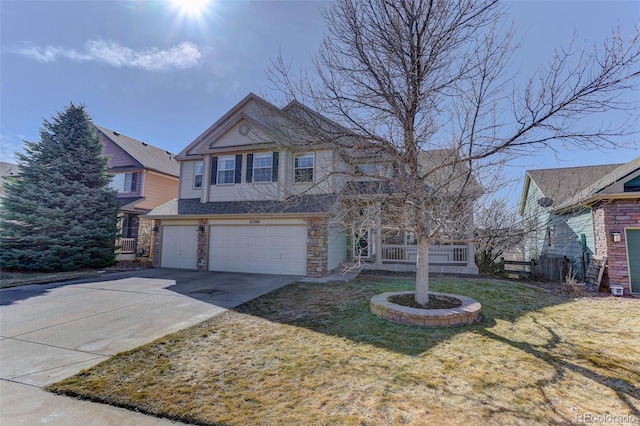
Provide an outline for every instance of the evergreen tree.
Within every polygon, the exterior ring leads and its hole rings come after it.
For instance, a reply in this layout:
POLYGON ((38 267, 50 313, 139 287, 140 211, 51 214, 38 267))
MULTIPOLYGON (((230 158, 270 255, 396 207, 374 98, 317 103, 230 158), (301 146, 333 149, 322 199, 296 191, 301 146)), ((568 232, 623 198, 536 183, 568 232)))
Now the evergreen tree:
POLYGON ((115 259, 114 249, 117 232, 117 204, 114 191, 109 187, 110 177, 106 174, 107 160, 103 155, 103 146, 84 107, 70 104, 63 113, 58 113, 50 122, 45 120, 40 132, 40 142, 25 142, 25 154, 19 154, 21 179, 5 184, 6 196, 3 201, 3 210, 0 214, 2 222, 0 233, 0 264, 3 269, 25 270, 62 271, 85 267, 102 267, 113 263, 115 259))

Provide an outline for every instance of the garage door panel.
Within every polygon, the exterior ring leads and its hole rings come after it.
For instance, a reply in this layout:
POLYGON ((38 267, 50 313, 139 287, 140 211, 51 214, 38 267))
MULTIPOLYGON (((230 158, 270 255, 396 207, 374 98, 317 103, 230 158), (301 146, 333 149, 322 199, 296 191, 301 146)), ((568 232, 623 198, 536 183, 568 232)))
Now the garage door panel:
POLYGON ((273 274, 306 275, 306 226, 286 226, 282 225, 274 226, 229 226, 213 225, 211 231, 209 269, 217 271, 264 273, 273 274))
POLYGON ((190 269, 197 269, 197 226, 164 226, 162 232, 162 243, 161 266, 169 268, 190 269))

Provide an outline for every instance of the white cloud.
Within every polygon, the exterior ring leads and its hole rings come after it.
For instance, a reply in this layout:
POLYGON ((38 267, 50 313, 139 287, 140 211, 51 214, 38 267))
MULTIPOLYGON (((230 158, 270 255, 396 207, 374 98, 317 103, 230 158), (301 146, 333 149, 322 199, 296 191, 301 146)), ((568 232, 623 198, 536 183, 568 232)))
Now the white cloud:
POLYGON ((21 135, 9 134, 0 134, 0 160, 5 162, 14 163, 18 162, 16 153, 24 153, 23 140, 27 138, 21 135))
POLYGON ((165 49, 154 47, 136 51, 112 41, 94 40, 88 40, 82 51, 64 47, 27 45, 19 48, 11 49, 13 53, 41 62, 54 62, 61 58, 65 58, 75 62, 94 62, 103 63, 117 68, 125 67, 142 69, 148 71, 163 71, 175 69, 189 69, 197 66, 203 58, 203 53, 198 46, 190 42, 183 42, 175 46, 165 49))

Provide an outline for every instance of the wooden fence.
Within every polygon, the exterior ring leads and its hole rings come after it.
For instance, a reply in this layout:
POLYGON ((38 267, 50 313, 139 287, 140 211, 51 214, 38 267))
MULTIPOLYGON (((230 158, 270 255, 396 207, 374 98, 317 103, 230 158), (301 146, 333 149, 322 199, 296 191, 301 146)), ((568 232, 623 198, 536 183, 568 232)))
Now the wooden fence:
POLYGON ((569 270, 571 263, 569 259, 565 256, 557 256, 541 255, 539 259, 536 261, 532 271, 531 278, 533 279, 560 282, 564 282, 569 270))
POLYGON ((517 275, 517 278, 523 277, 526 278, 531 278, 533 269, 535 264, 534 260, 528 261, 517 261, 505 260, 504 257, 500 257, 500 264, 499 262, 501 275, 506 276, 510 276, 517 275))
POLYGON ((551 256, 543 255, 538 260, 524 261, 513 261, 505 260, 503 256, 500 259, 500 269, 501 275, 513 277, 515 275, 519 278, 524 278, 548 281, 564 282, 569 270, 570 261, 567 257, 561 256, 551 256))

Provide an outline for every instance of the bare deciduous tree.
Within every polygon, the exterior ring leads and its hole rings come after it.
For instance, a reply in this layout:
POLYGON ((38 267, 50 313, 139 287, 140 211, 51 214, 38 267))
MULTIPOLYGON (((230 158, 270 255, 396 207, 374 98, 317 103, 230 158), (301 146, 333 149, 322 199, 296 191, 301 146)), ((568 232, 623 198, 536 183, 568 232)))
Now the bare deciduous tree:
POLYGON ((506 199, 495 199, 479 208, 475 215, 476 260, 481 271, 493 272, 493 264, 509 250, 524 259, 524 248, 521 244, 529 230, 524 227, 517 212, 510 210, 506 199))
POLYGON ((494 187, 485 180, 500 164, 544 146, 559 150, 567 146, 590 148, 616 145, 619 137, 633 131, 633 122, 597 125, 596 115, 616 108, 630 111, 638 106, 623 101, 622 94, 638 87, 640 55, 637 30, 625 41, 620 27, 596 50, 578 49, 574 44, 556 52, 547 65, 534 72, 525 87, 513 87, 513 76, 505 74, 515 48, 513 27, 506 24, 506 13, 499 1, 395 0, 336 0, 323 11, 328 30, 315 61, 315 75, 294 76, 283 59, 274 60, 270 72, 272 82, 289 97, 314 109, 307 109, 294 102, 292 112, 297 106, 297 126, 284 140, 298 148, 321 142, 330 145, 349 166, 336 173, 353 174, 359 164, 385 164, 377 170, 360 170, 361 183, 345 186, 342 217, 363 228, 376 220, 395 229, 412 231, 418 247, 416 287, 416 302, 425 304, 429 297, 428 260, 431 241, 465 239, 470 237, 470 211, 473 201, 494 187), (333 121, 323 120, 314 110, 333 121))

